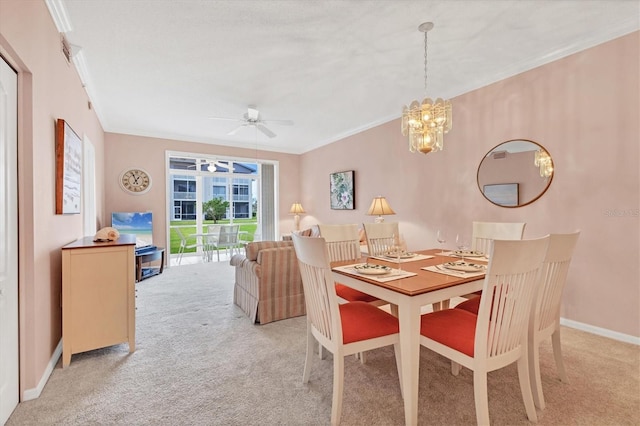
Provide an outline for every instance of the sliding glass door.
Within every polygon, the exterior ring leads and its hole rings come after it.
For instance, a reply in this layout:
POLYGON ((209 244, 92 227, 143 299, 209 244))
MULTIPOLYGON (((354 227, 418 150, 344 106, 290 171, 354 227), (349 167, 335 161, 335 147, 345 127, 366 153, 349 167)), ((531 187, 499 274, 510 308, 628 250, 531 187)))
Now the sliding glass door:
POLYGON ((184 256, 200 256, 202 247, 197 245, 198 234, 205 234, 217 224, 238 224, 244 237, 250 240, 267 239, 274 239, 277 234, 276 221, 277 212, 272 208, 276 203, 275 173, 277 169, 277 163, 237 158, 214 158, 198 154, 167 152, 167 190, 170 248, 171 255, 177 255, 180 249, 180 244, 198 246, 185 250, 184 256))

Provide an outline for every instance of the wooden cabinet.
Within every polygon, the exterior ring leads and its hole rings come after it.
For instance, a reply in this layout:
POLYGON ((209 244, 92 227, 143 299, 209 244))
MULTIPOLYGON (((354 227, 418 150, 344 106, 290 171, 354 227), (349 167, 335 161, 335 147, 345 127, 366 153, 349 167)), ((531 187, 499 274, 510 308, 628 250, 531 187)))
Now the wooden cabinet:
POLYGON ((73 354, 118 344, 128 342, 130 352, 135 352, 135 235, 122 235, 117 241, 97 243, 89 236, 62 247, 62 299, 63 367, 69 366, 73 354))

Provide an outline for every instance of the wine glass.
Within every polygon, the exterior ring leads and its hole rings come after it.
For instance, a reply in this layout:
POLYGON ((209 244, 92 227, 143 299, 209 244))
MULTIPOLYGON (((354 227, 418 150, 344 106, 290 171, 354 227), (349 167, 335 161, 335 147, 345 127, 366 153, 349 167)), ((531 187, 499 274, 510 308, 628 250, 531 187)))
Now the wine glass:
POLYGON ((436 236, 438 243, 440 243, 442 247, 441 246, 441 251, 440 255, 443 256, 444 254, 444 245, 446 242, 446 235, 444 231, 440 230, 437 231, 437 236, 436 236))
POLYGON ((403 253, 406 251, 406 242, 401 234, 393 234, 393 238, 392 253, 395 253, 397 260, 398 266, 398 270, 401 270, 401 261, 403 253))
POLYGON ((461 253, 461 255, 463 263, 465 259, 464 257, 464 253, 468 248, 469 244, 467 239, 465 235, 460 233, 456 235, 456 245, 458 249, 459 249, 461 253))

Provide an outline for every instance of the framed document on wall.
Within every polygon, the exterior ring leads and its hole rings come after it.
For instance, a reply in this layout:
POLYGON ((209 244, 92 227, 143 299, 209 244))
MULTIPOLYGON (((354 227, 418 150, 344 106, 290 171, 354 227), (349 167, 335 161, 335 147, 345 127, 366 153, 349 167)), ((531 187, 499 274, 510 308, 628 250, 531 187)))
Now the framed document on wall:
POLYGON ((83 152, 82 141, 64 119, 57 119, 56 126, 56 209, 56 214, 79 214, 80 212, 82 189, 82 158, 83 152))

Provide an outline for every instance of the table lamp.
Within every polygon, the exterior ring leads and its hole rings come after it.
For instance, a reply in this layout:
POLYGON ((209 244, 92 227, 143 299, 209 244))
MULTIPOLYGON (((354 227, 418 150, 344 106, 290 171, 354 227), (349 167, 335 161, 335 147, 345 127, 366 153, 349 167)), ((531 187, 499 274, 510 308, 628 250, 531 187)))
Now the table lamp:
POLYGON ((295 214, 294 218, 295 228, 296 231, 299 231, 300 214, 306 213, 304 209, 300 203, 293 203, 290 210, 290 214, 295 214))
POLYGON ((395 214, 384 197, 379 196, 374 198, 368 211, 366 215, 377 215, 377 218, 375 219, 375 223, 380 223, 384 222, 383 215, 391 215, 395 214))

